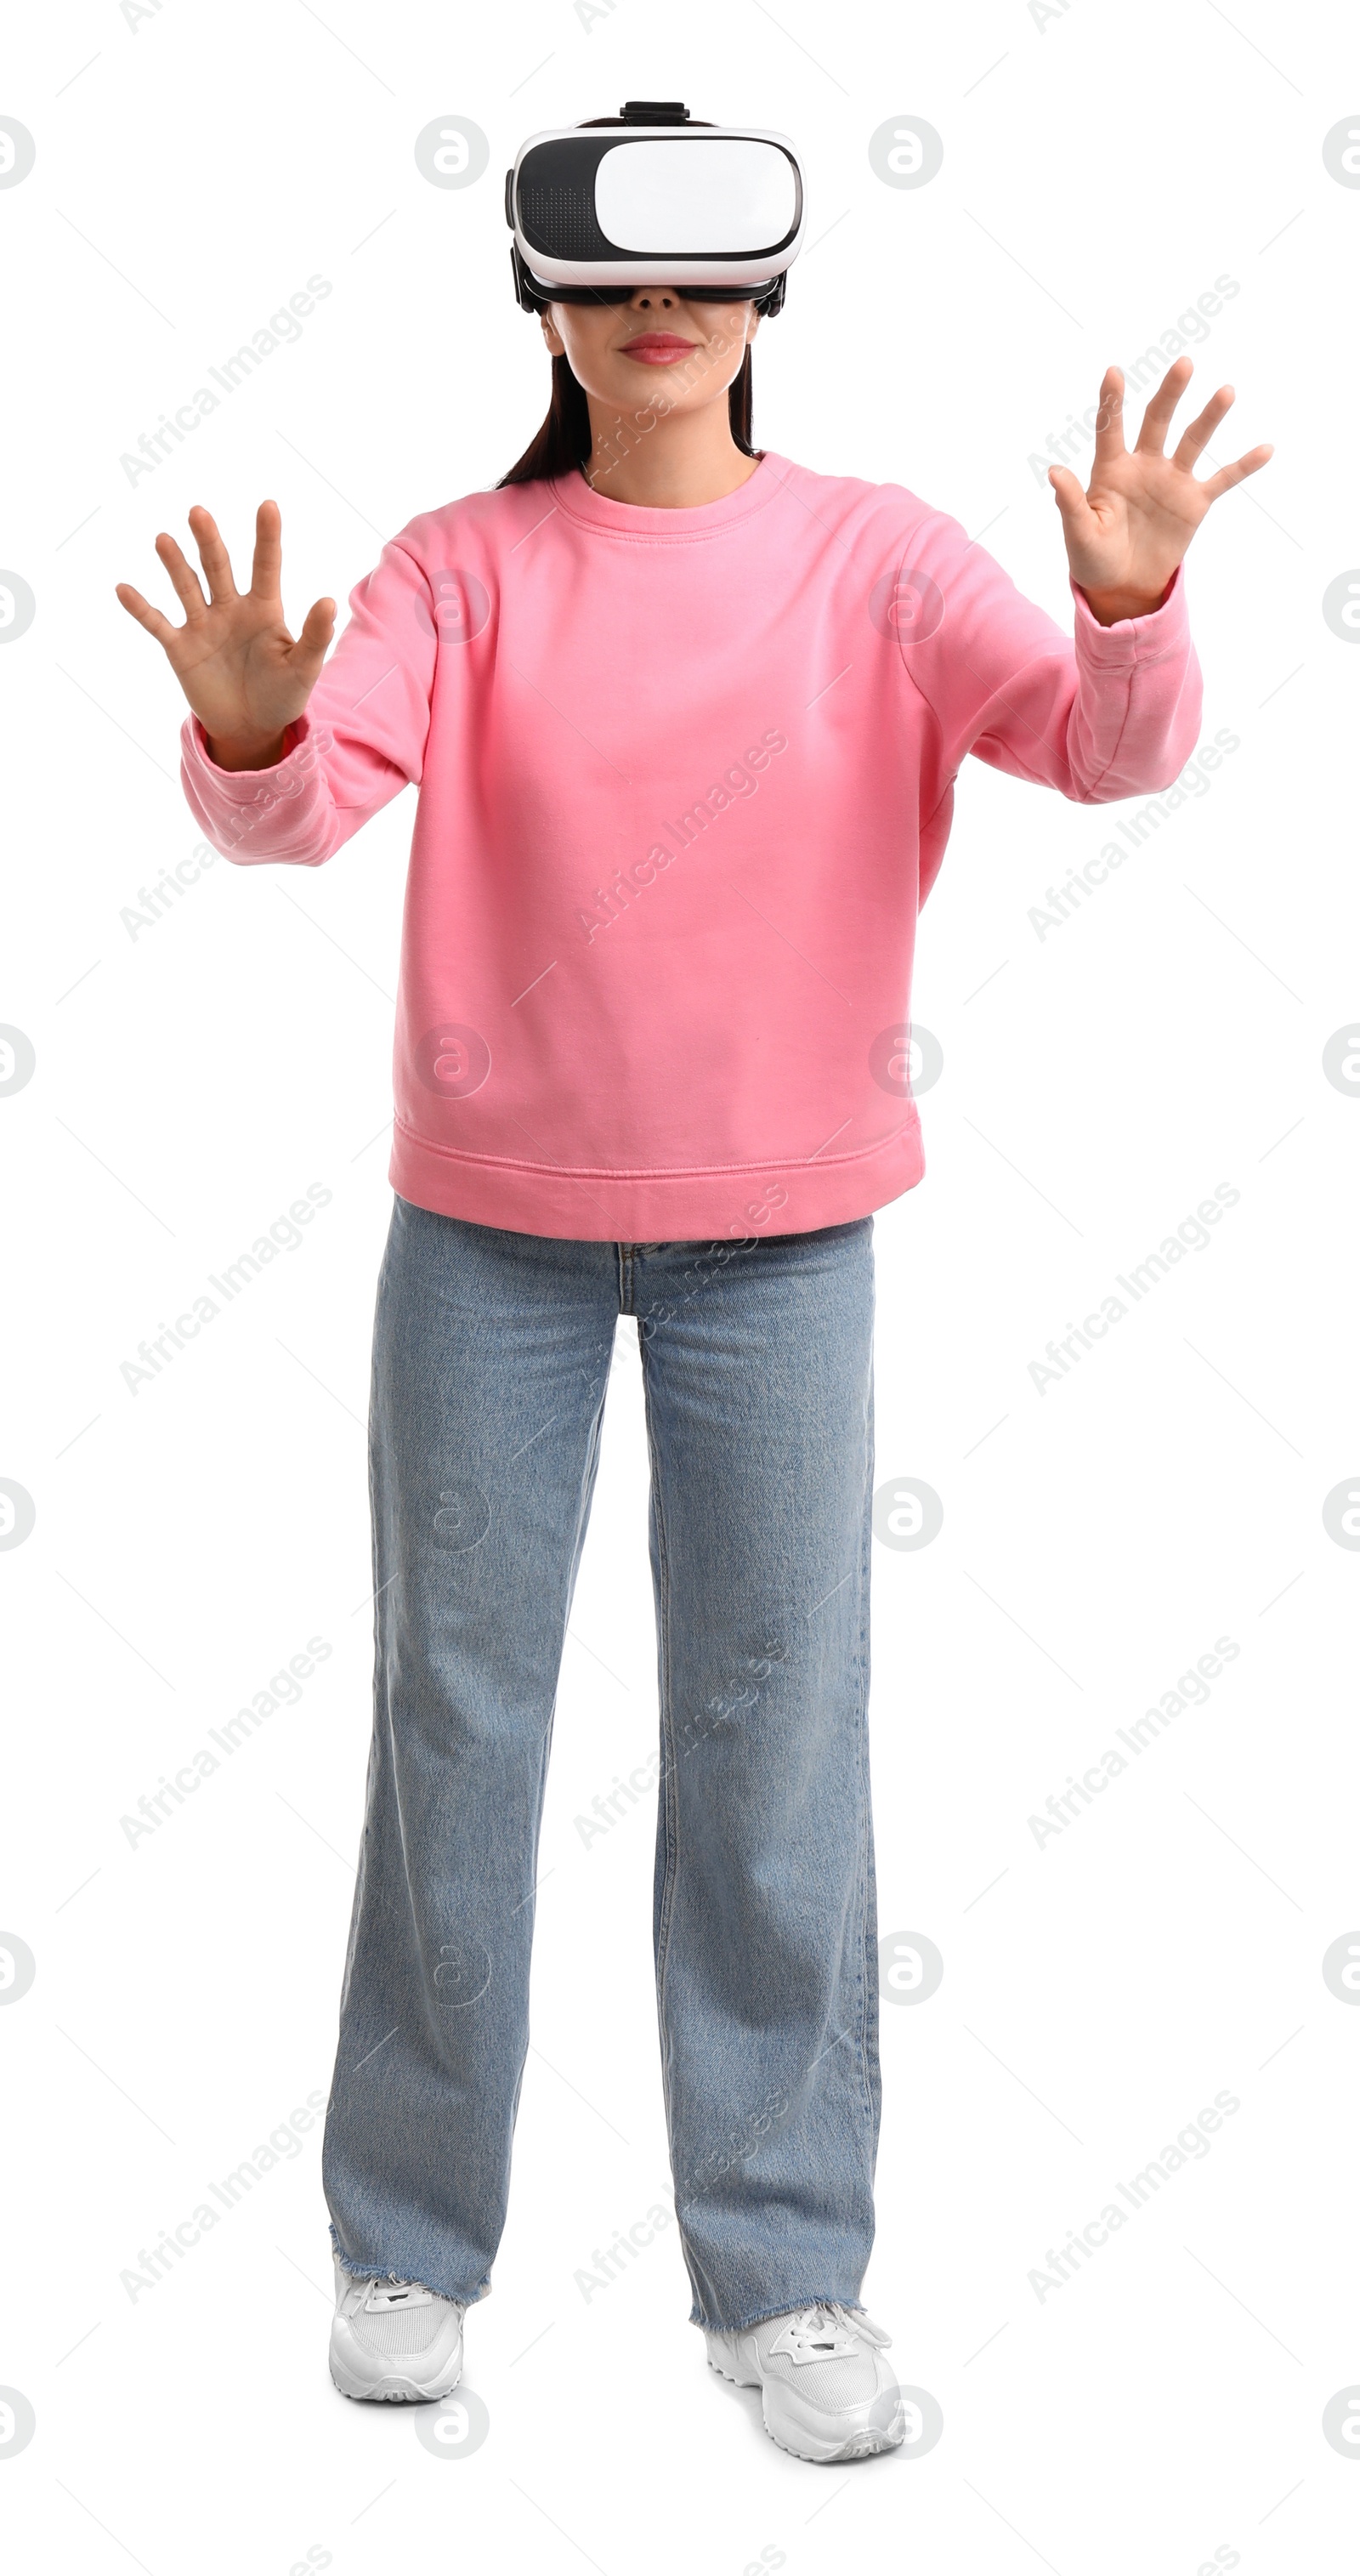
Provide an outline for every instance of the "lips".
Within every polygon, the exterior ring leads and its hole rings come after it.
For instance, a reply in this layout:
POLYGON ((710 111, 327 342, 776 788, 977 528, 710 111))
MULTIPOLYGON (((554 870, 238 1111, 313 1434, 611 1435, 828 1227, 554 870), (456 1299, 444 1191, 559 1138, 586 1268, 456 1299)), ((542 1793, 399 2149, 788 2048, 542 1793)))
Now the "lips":
POLYGON ((692 353, 695 344, 677 335, 661 332, 649 332, 636 336, 625 344, 622 354, 645 363, 661 364, 673 362, 692 353))

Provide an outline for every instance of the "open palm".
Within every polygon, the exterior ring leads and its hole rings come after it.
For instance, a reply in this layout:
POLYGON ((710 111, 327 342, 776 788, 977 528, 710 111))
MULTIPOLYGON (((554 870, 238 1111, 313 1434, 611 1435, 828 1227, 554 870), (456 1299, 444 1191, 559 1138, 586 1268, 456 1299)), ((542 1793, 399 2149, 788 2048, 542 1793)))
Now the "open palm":
POLYGON ((1135 448, 1125 448, 1123 430, 1124 373, 1110 366, 1101 383, 1094 463, 1086 492, 1070 469, 1054 466, 1048 478, 1061 514, 1072 576, 1094 608, 1126 615, 1142 613, 1159 603, 1198 525, 1218 497, 1266 464, 1274 449, 1261 445, 1199 482, 1192 469, 1235 399, 1231 386, 1221 387, 1183 432, 1172 456, 1165 455, 1164 445, 1171 418, 1193 370, 1188 356, 1174 361, 1147 406, 1135 448))
POLYGON ((185 610, 185 624, 177 627, 128 583, 115 585, 121 604, 161 645, 210 742, 241 750, 271 745, 304 709, 322 666, 335 624, 336 602, 326 597, 314 603, 296 640, 285 625, 280 592, 282 520, 276 503, 259 504, 250 588, 244 594, 237 591, 226 546, 209 511, 198 505, 188 515, 208 585, 208 597, 178 544, 165 532, 156 537, 155 549, 185 610))

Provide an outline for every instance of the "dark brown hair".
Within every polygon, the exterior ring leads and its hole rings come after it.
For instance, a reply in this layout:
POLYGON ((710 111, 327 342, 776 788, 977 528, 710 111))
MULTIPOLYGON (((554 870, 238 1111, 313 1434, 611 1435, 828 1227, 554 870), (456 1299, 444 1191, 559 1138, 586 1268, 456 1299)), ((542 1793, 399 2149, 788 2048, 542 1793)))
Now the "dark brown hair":
MULTIPOLYGON (((586 394, 564 354, 552 358, 552 392, 547 416, 526 451, 494 488, 559 476, 587 463, 593 446, 586 394)), ((742 454, 755 457, 761 453, 752 443, 752 382, 751 351, 748 344, 739 370, 728 389, 729 422, 733 441, 742 454)))

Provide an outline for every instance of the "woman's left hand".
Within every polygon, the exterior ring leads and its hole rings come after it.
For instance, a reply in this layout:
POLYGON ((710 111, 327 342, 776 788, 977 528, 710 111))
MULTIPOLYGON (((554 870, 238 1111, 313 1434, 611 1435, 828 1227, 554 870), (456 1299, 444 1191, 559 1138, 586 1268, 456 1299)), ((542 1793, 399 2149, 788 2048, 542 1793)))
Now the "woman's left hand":
POLYGON ((1086 493, 1070 469, 1054 466, 1048 478, 1061 514, 1072 576, 1101 624, 1146 614, 1158 607, 1198 525, 1215 499, 1267 463, 1274 449, 1263 443, 1201 482, 1191 469, 1235 400, 1232 387, 1222 386, 1183 432, 1172 457, 1162 452, 1171 417, 1193 370, 1189 357, 1175 359, 1148 405, 1135 448, 1126 450, 1123 434, 1123 372, 1110 366, 1102 380, 1093 469, 1086 493))

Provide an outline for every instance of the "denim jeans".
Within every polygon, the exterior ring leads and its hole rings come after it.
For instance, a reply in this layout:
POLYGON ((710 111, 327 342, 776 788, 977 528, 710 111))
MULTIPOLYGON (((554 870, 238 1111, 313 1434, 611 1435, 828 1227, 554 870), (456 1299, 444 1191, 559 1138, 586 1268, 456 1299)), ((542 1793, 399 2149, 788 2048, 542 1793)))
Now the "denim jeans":
POLYGON ((529 1236, 450 1219, 397 1198, 378 1288, 371 1409, 376 1724, 322 2169, 336 2250, 348 2270, 406 2277, 467 2304, 486 2294, 507 2208, 512 2136, 528 2042, 528 1990, 539 1830, 560 1657, 588 1515, 617 1317, 638 1319, 651 1471, 650 1541, 659 1643, 660 1771, 654 1889, 654 1944, 666 2111, 679 2227, 698 2324, 730 2330, 819 2298, 857 2306, 871 2241, 880 2098, 874 1874, 866 1725, 872 1430, 873 1220, 739 1243, 632 1244, 529 1236))

